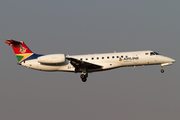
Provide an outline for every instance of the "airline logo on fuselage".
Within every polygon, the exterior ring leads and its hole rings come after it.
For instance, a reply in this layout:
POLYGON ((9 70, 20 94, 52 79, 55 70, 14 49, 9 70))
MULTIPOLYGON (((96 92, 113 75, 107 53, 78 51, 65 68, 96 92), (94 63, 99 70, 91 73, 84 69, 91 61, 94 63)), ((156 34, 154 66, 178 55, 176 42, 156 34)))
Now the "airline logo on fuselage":
POLYGON ((122 58, 119 59, 119 61, 126 61, 137 60, 140 58, 138 57, 130 57, 126 56, 124 59, 122 58))

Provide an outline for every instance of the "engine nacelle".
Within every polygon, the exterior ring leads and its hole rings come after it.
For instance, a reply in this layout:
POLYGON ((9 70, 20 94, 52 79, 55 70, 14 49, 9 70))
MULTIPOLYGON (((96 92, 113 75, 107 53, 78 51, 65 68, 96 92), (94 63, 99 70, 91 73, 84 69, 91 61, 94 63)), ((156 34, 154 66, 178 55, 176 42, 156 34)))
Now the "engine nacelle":
POLYGON ((49 55, 42 56, 37 58, 39 59, 37 59, 39 63, 50 64, 55 64, 62 63, 66 61, 65 54, 51 54, 49 55))

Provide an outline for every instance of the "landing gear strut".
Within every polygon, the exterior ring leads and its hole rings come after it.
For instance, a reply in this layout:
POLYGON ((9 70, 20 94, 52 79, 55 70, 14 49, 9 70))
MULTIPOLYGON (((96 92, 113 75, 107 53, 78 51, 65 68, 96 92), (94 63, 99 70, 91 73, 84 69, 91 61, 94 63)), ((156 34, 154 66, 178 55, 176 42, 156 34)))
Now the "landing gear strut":
POLYGON ((162 65, 161 68, 161 73, 164 73, 164 70, 162 65))

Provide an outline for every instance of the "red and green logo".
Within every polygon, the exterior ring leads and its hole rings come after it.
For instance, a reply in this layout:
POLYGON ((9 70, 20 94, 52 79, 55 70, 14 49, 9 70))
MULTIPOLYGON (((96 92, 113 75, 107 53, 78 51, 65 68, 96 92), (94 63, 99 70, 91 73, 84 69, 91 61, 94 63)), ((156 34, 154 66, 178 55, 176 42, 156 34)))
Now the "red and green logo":
POLYGON ((13 49, 19 63, 20 62, 21 62, 33 54, 33 52, 23 43, 25 42, 20 41, 10 40, 6 40, 5 43, 9 44, 13 49))
POLYGON ((124 60, 121 58, 118 60, 121 62, 124 60))

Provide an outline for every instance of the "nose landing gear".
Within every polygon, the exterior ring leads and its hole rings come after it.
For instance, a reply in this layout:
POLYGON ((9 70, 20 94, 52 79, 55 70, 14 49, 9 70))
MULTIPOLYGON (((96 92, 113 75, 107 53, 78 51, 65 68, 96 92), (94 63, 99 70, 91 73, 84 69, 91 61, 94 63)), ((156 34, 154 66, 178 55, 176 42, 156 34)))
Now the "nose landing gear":
POLYGON ((161 73, 164 73, 164 70, 162 65, 161 68, 161 73))
POLYGON ((172 62, 168 62, 170 63, 165 63, 161 64, 161 73, 164 73, 164 71, 163 67, 166 66, 172 65, 172 62))

